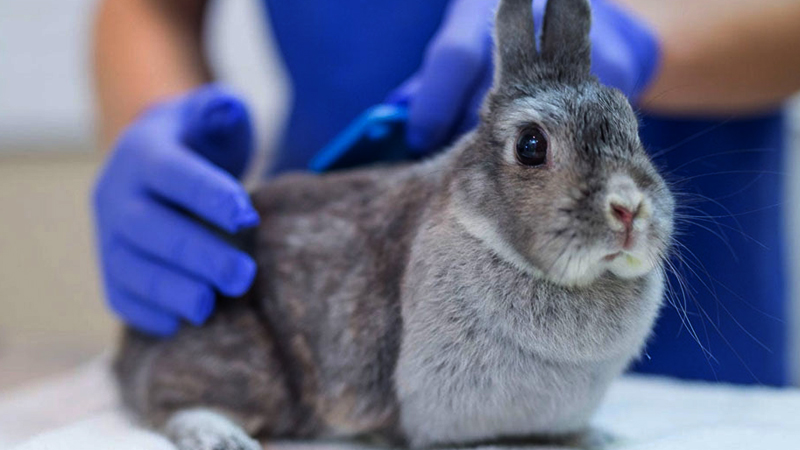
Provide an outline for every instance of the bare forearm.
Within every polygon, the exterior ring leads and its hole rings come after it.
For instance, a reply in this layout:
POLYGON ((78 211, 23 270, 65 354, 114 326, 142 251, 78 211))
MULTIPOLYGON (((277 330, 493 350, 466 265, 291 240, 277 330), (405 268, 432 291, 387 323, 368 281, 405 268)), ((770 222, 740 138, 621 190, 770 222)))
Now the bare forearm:
POLYGON ((94 47, 94 61, 95 83, 100 112, 100 130, 102 143, 106 148, 120 131, 126 125, 145 107, 155 101, 183 92, 209 80, 211 75, 203 53, 201 37, 205 0, 105 0, 100 7, 96 25, 94 47))
POLYGON ((642 107, 653 112, 689 115, 714 114, 747 114, 774 108, 800 87, 800 2, 793 0, 615 0, 638 14, 654 28, 662 41, 663 59, 653 82, 642 99, 642 107))

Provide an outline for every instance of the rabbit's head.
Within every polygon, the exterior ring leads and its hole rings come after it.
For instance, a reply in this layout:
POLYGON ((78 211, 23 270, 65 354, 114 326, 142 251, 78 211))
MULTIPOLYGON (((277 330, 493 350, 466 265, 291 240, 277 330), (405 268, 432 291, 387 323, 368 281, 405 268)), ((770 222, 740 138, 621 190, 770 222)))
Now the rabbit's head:
POLYGON ((455 161, 452 196, 460 223, 507 260, 554 283, 567 286, 585 286, 607 273, 623 279, 638 278, 661 266, 672 239, 674 202, 670 191, 645 152, 639 138, 637 118, 623 93, 600 84, 590 72, 590 32, 591 12, 587 0, 548 0, 538 47, 534 27, 531 0, 501 0, 497 14, 494 84, 484 103, 478 128, 465 142, 455 161))

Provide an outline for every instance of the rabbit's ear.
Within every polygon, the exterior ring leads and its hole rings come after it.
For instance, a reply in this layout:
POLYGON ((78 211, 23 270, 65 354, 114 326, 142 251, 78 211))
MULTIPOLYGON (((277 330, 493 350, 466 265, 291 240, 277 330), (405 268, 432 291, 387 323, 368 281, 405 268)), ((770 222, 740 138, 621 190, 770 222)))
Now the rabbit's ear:
POLYGON ((569 70, 588 74, 591 67, 591 44, 589 36, 591 24, 591 10, 588 0, 548 0, 545 10, 541 41, 541 55, 548 63, 564 67, 569 70))
POLYGON ((496 46, 496 66, 500 80, 509 79, 514 79, 525 76, 537 65, 538 55, 532 7, 532 0, 501 0, 497 11, 495 28, 496 32, 495 38, 496 46))

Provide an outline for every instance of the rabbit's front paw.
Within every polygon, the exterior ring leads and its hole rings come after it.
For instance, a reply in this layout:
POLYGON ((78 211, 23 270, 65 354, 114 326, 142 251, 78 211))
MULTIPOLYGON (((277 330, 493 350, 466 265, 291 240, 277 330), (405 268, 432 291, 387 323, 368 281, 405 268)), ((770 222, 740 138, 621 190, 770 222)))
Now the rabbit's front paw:
POLYGON ((165 432, 174 445, 180 450, 262 450, 260 444, 249 436, 243 429, 225 417, 210 410, 196 409, 178 412, 170 419, 165 428, 165 432))

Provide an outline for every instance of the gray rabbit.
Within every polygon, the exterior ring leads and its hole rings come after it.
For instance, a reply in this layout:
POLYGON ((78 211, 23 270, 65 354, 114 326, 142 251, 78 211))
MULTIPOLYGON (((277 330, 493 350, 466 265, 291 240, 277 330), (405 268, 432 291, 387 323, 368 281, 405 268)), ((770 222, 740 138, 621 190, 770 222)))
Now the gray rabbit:
POLYGON ((621 92, 602 86, 590 72, 590 10, 587 0, 549 0, 538 49, 530 0, 501 0, 496 16, 496 80, 483 105, 479 126, 440 156, 419 164, 367 169, 323 176, 291 175, 269 182, 252 195, 262 218, 253 246, 260 270, 253 288, 244 298, 224 300, 207 326, 183 329, 175 339, 160 341, 128 330, 115 365, 125 403, 142 419, 166 433, 180 449, 260 449, 256 440, 288 438, 321 439, 367 436, 414 447, 484 443, 512 439, 569 436, 583 432, 609 384, 641 351, 663 299, 664 259, 671 243, 674 202, 669 190, 641 146, 635 114, 621 92))

